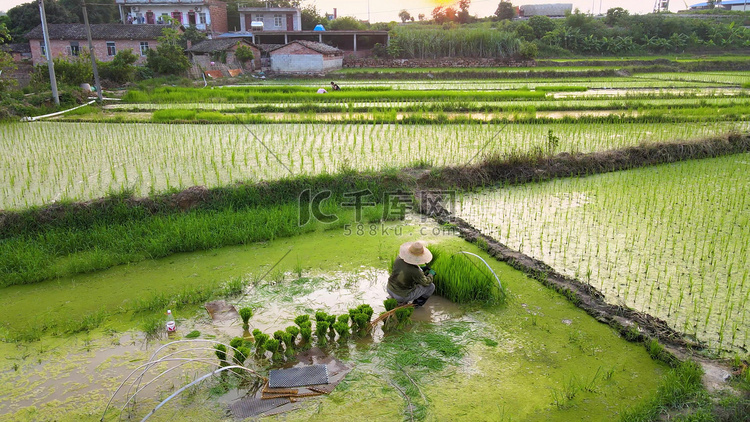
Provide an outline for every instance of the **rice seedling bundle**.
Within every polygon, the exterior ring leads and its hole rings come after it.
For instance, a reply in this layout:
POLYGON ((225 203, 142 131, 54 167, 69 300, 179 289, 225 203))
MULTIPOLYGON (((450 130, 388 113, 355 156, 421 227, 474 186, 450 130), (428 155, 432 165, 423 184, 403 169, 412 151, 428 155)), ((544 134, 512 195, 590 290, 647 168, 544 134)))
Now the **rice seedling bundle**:
POLYGON ((434 280, 437 294, 457 303, 481 302, 490 303, 499 303, 504 299, 505 295, 491 271, 478 259, 459 253, 450 253, 432 245, 429 250, 434 254, 430 266, 436 273, 434 280))

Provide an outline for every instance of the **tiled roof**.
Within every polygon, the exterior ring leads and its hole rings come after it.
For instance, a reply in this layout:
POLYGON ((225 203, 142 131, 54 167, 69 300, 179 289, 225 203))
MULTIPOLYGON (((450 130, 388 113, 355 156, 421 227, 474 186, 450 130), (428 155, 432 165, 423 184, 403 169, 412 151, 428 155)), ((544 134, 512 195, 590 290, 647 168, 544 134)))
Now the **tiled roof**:
POLYGON ((243 39, 233 38, 221 38, 217 39, 211 39, 202 41, 186 50, 195 53, 208 53, 226 50, 240 42, 244 41, 244 44, 253 46, 253 44, 243 39))
POLYGON ((270 51, 276 51, 282 49, 287 46, 295 43, 299 44, 324 55, 343 55, 343 51, 337 48, 321 43, 312 41, 304 40, 294 40, 288 44, 280 46, 270 51))
MULTIPOLYGON (((162 25, 136 24, 91 24, 92 39, 101 40, 115 40, 119 39, 138 40, 154 40, 162 35, 162 30, 168 26, 162 25)), ((84 24, 48 24, 50 39, 67 40, 83 40, 87 39, 86 29, 84 24)), ((43 39, 41 24, 26 34, 26 39, 43 39)))

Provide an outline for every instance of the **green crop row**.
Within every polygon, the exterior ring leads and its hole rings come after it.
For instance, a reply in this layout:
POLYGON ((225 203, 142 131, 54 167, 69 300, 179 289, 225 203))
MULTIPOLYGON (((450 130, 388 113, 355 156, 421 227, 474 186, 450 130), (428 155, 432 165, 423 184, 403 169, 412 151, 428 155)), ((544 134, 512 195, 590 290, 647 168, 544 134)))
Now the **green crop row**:
MULTIPOLYGON (((483 91, 424 91, 396 90, 376 90, 356 89, 318 94, 314 88, 298 92, 279 92, 275 91, 267 92, 236 88, 227 88, 207 90, 184 88, 158 88, 151 91, 130 91, 123 97, 124 101, 135 103, 177 103, 188 102, 205 103, 218 102, 237 103, 291 101, 302 102, 336 102, 369 101, 418 100, 447 100, 451 99, 472 100, 513 99, 538 99, 546 96, 547 91, 512 90, 487 92, 483 91)), ((564 90, 579 89, 564 86, 564 90)))

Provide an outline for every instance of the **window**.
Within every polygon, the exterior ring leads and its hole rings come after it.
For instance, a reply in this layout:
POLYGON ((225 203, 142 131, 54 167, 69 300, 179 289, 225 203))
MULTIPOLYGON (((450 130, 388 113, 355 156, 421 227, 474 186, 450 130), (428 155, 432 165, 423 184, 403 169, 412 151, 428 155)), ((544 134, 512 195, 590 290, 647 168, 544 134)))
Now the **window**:
POLYGON ((140 44, 140 52, 141 56, 146 56, 149 49, 149 45, 147 41, 141 41, 140 44))
POLYGON ((169 21, 169 15, 166 13, 162 13, 160 17, 158 18, 157 23, 158 24, 167 24, 169 21))
POLYGON ((282 26, 283 18, 283 16, 279 14, 275 14, 274 17, 274 26, 277 27, 277 28, 282 26))
POLYGON ((174 11, 176 12, 172 12, 172 17, 176 22, 181 24, 182 22, 182 13, 178 11, 174 11))
POLYGON ((46 47, 44 41, 40 41, 39 43, 40 45, 41 55, 45 57, 46 57, 46 47))
POLYGON ((207 18, 206 13, 199 13, 199 23, 202 24, 206 24, 207 22, 207 18))
POLYGON ((115 56, 116 54, 116 49, 115 42, 108 42, 106 43, 107 49, 107 55, 110 56, 115 56))
POLYGON ((72 56, 79 56, 80 54, 80 50, 79 43, 75 41, 71 41, 73 42, 70 42, 70 51, 72 56))
POLYGON ((262 14, 256 14, 253 19, 253 21, 258 22, 264 22, 264 15, 262 14))

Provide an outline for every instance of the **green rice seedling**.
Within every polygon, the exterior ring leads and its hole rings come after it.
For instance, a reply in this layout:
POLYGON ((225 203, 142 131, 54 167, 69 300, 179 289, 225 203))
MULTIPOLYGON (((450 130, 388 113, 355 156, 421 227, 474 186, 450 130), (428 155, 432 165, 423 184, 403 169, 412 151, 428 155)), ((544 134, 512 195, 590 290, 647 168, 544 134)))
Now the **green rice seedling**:
POLYGON ((398 306, 398 301, 395 299, 391 298, 384 300, 385 312, 390 311, 398 306))
POLYGON ((292 335, 289 332, 283 331, 281 337, 280 342, 284 344, 285 355, 288 357, 294 356, 295 352, 292 335))
POLYGON ((329 335, 333 336, 335 335, 335 331, 334 326, 338 318, 334 315, 328 315, 326 319, 326 322, 328 322, 329 328, 329 335))
POLYGON ((247 330, 249 327, 249 319, 252 317, 253 313, 252 309, 247 307, 242 307, 239 311, 240 316, 243 322, 243 329, 247 330))
POLYGON ((300 332, 300 328, 296 326, 288 326, 287 328, 286 326, 286 331, 290 334, 292 343, 293 346, 296 340, 298 335, 300 332))
POLYGON ((194 330, 189 333, 185 335, 185 338, 190 339, 192 339, 200 337, 201 334, 200 331, 194 330))
POLYGON ((310 318, 309 315, 300 315, 296 317, 294 321, 300 328, 302 328, 304 323, 309 321, 310 318))
POLYGON ((286 331, 282 330, 278 330, 273 333, 273 338, 277 340, 282 341, 282 339, 286 331))
POLYGON ((317 311, 315 314, 315 318, 316 322, 327 321, 328 319, 328 315, 326 312, 322 311, 317 311))
POLYGON ((265 343, 269 340, 269 336, 267 334, 260 332, 259 331, 256 335, 254 332, 254 336, 256 351, 257 355, 259 356, 263 355, 266 349, 265 348, 265 343))
POLYGON ((272 338, 267 340, 264 345, 265 350, 271 352, 272 356, 271 359, 274 361, 278 361, 283 359, 283 355, 279 354, 280 341, 272 338))
POLYGON ((234 352, 233 360, 236 365, 243 366, 247 358, 251 353, 250 349, 244 346, 239 346, 241 347, 236 348, 234 352))
POLYGON ((370 305, 368 304, 362 304, 357 307, 357 309, 360 313, 364 314, 367 318, 367 322, 369 323, 374 311, 370 305))
POLYGON ((339 337, 339 341, 344 342, 348 339, 350 335, 349 326, 346 322, 339 321, 334 324, 334 328, 339 337))
POLYGON ((349 324, 350 316, 349 314, 343 314, 338 316, 337 321, 348 325, 349 324))
POLYGON ((411 323, 411 316, 413 312, 414 308, 412 307, 405 307, 396 309, 395 314, 399 329, 402 328, 411 323))
POLYGON ((482 262, 476 263, 468 256, 461 254, 451 254, 432 246, 433 259, 429 266, 436 272, 434 279, 437 294, 457 303, 466 303, 476 301, 488 303, 501 303, 505 296, 494 276, 482 262))
POLYGON ((311 341, 312 335, 312 331, 311 327, 307 326, 303 326, 305 327, 300 328, 300 336, 302 341, 305 345, 309 345, 311 341))
POLYGON ((230 341, 230 345, 233 349, 237 349, 240 347, 244 345, 244 340, 240 337, 235 337, 230 341))
POLYGON ((329 328, 329 322, 325 321, 318 321, 316 325, 316 336, 320 345, 324 345, 327 343, 327 339, 326 339, 329 328))
POLYGON ((227 349, 225 345, 223 344, 217 344, 214 346, 215 352, 215 353, 220 362, 220 366, 224 367, 228 365, 227 358, 227 349))

